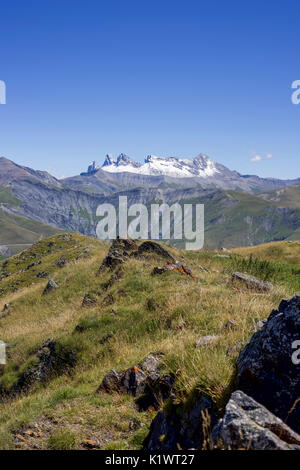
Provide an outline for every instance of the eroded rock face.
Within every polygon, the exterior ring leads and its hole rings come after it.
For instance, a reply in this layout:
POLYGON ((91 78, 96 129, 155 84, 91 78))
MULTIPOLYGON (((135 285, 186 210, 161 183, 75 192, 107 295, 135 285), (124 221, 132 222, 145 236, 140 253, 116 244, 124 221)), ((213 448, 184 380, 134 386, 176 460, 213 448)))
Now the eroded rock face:
POLYGON ((238 272, 234 272, 232 276, 232 280, 233 282, 238 281, 242 282, 244 284, 250 289, 267 292, 271 291, 275 288, 274 287, 270 282, 266 282, 248 274, 238 272))
POLYGON ((287 423, 291 428, 300 433, 300 403, 299 399, 300 395, 300 364, 296 364, 293 360, 293 354, 295 350, 293 346, 294 342, 300 340, 300 296, 296 296, 290 300, 283 300, 280 304, 278 310, 273 311, 262 328, 254 334, 249 343, 241 352, 237 361, 237 387, 256 400, 277 416, 287 423))
POLYGON ((218 423, 213 430, 212 435, 212 443, 215 447, 236 450, 242 449, 247 450, 287 450, 300 449, 300 436, 293 431, 278 418, 261 405, 241 391, 236 391, 232 395, 226 407, 225 415, 218 423))

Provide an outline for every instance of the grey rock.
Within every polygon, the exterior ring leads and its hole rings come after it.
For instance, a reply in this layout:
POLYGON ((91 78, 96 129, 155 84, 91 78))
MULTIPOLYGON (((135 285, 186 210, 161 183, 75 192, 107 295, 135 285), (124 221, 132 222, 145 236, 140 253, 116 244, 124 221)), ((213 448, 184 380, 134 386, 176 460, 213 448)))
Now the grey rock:
POLYGON ((58 284, 52 279, 50 279, 47 284, 43 292, 43 295, 46 295, 51 292, 59 288, 58 284))
POLYGON ((287 450, 300 449, 300 436, 291 429, 278 418, 264 407, 248 396, 241 391, 235 391, 226 406, 225 415, 214 428, 212 432, 212 442, 215 447, 231 450, 287 450))
POLYGON ((267 292, 271 291, 275 288, 274 287, 270 282, 263 281, 255 277, 248 274, 238 272, 234 272, 232 276, 232 280, 235 281, 240 281, 244 283, 248 288, 267 292))
POLYGON ((63 268, 66 264, 67 262, 64 256, 61 256, 57 261, 56 259, 55 263, 58 267, 63 268))
POLYGON ((237 361, 237 387, 266 407, 273 413, 287 423, 296 432, 300 433, 300 407, 298 402, 300 389, 300 364, 295 364, 292 358, 294 352, 293 343, 300 339, 300 296, 296 296, 290 300, 283 300, 277 310, 272 311, 267 321, 262 328, 253 335, 250 341, 241 352, 237 361))

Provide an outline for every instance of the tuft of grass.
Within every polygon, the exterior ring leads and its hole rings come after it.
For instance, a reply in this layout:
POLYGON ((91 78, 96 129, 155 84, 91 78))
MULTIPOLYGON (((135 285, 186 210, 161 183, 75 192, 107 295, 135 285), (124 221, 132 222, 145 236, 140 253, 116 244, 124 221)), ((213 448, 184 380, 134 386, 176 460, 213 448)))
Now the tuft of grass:
POLYGON ((76 447, 78 443, 78 437, 75 433, 70 430, 67 430, 59 429, 54 431, 53 431, 51 435, 48 440, 48 448, 52 450, 74 450, 76 447))

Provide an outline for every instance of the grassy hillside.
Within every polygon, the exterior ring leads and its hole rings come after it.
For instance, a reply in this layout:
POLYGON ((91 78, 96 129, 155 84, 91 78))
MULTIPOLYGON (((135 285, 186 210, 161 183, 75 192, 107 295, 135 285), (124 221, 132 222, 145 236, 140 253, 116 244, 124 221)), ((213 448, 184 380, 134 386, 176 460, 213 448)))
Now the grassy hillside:
MULTIPOLYGON (((12 253, 17 253, 21 251, 29 245, 36 242, 41 238, 49 236, 62 231, 62 230, 46 225, 42 223, 25 218, 8 212, 0 208, 0 245, 7 245, 12 253)), ((0 201, 1 199, 1 188, 0 190, 0 201)))
POLYGON ((218 200, 205 201, 205 218, 206 230, 205 237, 207 248, 216 247, 220 248, 223 246, 230 248, 240 246, 256 245, 273 240, 282 240, 293 237, 294 232, 300 227, 300 194, 298 196, 299 207, 296 207, 296 198, 294 207, 282 210, 277 202, 265 200, 264 198, 245 193, 233 191, 225 191, 223 197, 220 195, 218 200))
POLYGON ((5 394, 0 401, 0 449, 54 449, 85 448, 87 439, 97 441, 102 449, 139 449, 156 411, 138 412, 132 396, 116 393, 95 393, 106 373, 111 369, 124 370, 139 363, 150 353, 163 353, 162 369, 175 375, 175 393, 177 401, 185 401, 198 390, 207 392, 213 399, 217 408, 222 409, 231 389, 231 382, 235 372, 236 351, 229 355, 227 351, 238 343, 245 344, 253 333, 257 321, 268 316, 283 297, 290 297, 300 290, 300 268, 295 265, 300 253, 299 244, 278 244, 278 248, 294 258, 288 258, 275 250, 273 256, 268 246, 232 254, 227 258, 216 257, 215 251, 183 252, 170 247, 172 255, 192 269, 195 279, 172 272, 153 277, 152 271, 155 266, 161 266, 165 261, 155 254, 145 254, 141 257, 128 259, 118 271, 118 282, 109 283, 112 273, 108 268, 99 274, 99 268, 108 250, 108 243, 76 234, 61 234, 40 241, 24 252, 0 264, 0 311, 6 302, 10 306, 0 321, 0 338, 8 344, 8 361, 0 377, 0 390, 5 394), (36 361, 35 353, 47 338, 56 339, 63 357, 77 357, 68 370, 60 371, 44 383, 35 384, 29 392, 18 396, 10 396, 10 392, 19 379, 36 361), (262 294, 231 283, 231 274, 236 270, 242 270, 274 282, 275 288, 272 292, 262 294), (213 344, 196 348, 195 340, 202 335, 218 335, 219 339, 213 344), (47 295, 42 295, 49 278, 53 278, 60 287, 47 295), (87 292, 96 303, 83 307, 82 301, 87 292), (67 262, 60 269, 56 262, 63 256, 67 262), (228 320, 234 321, 234 328, 225 327, 228 320), (250 252, 259 259, 249 257, 250 252), (38 277, 42 271, 44 277, 38 277))
POLYGON ((261 196, 267 200, 272 201, 279 206, 287 207, 291 208, 300 209, 300 185, 296 185, 294 186, 290 186, 276 190, 265 192, 261 196))

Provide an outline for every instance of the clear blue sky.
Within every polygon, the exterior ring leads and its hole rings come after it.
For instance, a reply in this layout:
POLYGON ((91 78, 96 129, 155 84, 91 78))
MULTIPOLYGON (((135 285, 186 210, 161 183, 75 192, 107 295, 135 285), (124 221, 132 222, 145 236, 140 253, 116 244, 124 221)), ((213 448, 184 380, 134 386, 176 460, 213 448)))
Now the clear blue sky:
POLYGON ((123 152, 140 161, 147 155, 194 157, 202 151, 215 160, 241 172, 284 178, 300 177, 300 106, 291 104, 291 83, 300 78, 299 46, 300 42, 300 4, 299 0, 200 1, 153 0, 149 1, 53 0, 1 0, 0 29, 1 48, 0 79, 7 83, 7 105, 0 105, 0 154, 22 164, 38 169, 47 169, 57 176, 70 176, 84 170, 92 159, 102 162, 106 153, 118 154, 123 152), (262 158, 257 162, 251 161, 257 154, 262 158))

